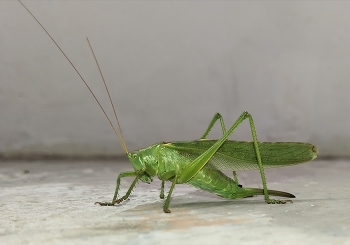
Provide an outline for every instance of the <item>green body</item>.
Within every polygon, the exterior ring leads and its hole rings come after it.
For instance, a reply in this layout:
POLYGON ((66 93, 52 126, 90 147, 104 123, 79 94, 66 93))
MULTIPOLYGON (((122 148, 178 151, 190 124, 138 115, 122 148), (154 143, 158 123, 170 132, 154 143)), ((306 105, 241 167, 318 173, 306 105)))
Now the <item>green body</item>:
POLYGON ((264 195, 266 203, 286 203, 286 200, 278 200, 270 199, 269 195, 279 196, 293 198, 292 194, 280 191, 270 190, 267 189, 266 180, 264 172, 265 168, 279 167, 298 164, 310 161, 317 157, 317 148, 311 144, 295 142, 258 142, 252 117, 249 113, 244 112, 231 127, 227 132, 222 118, 220 114, 216 113, 201 139, 193 141, 165 142, 158 143, 146 148, 126 154, 134 167, 134 171, 122 173, 118 176, 116 190, 112 202, 97 202, 101 205, 110 206, 125 200, 129 195, 139 179, 144 182, 148 183, 152 182, 153 177, 157 176, 162 182, 160 198, 164 198, 164 182, 167 181, 173 182, 171 186, 164 205, 164 211, 168 213, 171 195, 176 184, 189 184, 195 187, 218 195, 222 197, 231 199, 249 197, 256 195, 264 195), (259 168, 263 185, 263 189, 242 187, 238 182, 236 171, 243 170, 251 170, 259 168), (247 118, 249 119, 253 140, 252 142, 227 140, 228 137, 240 123, 247 118), (121 178, 135 176, 136 178, 125 195, 118 200, 117 197, 121 178), (211 140, 205 139, 217 120, 220 120, 223 134, 222 138, 215 140, 211 140), (221 170, 228 170, 233 171, 234 180, 224 174, 221 170))
MULTIPOLYGON (((222 197, 233 199, 246 197, 254 195, 263 195, 263 190, 255 188, 241 188, 238 183, 219 170, 229 170, 233 171, 259 169, 253 142, 241 141, 230 141, 226 140, 223 144, 212 157, 205 166, 201 169, 189 180, 185 182, 197 188, 214 193, 222 197)), ((187 166, 214 144, 217 140, 209 140, 204 139, 193 141, 184 141, 167 143, 161 142, 146 148, 128 154, 130 160, 136 172, 143 172, 139 179, 145 182, 150 183, 156 174, 161 181, 174 181, 173 174, 170 179, 167 173, 181 173, 186 170, 187 166)), ((315 149, 313 145, 305 143, 289 142, 258 142, 265 168, 277 167, 297 164, 312 160, 315 156, 315 149)), ((287 193, 269 190, 270 195, 293 197, 287 193)), ((181 184, 184 182, 177 180, 176 184, 181 184)))

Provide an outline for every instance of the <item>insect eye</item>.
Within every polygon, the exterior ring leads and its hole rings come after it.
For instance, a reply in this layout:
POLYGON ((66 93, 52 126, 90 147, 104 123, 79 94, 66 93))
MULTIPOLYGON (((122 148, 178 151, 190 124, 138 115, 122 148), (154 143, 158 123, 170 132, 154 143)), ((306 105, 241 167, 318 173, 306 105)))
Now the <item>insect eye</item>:
POLYGON ((132 157, 135 158, 137 157, 137 154, 133 154, 132 157))

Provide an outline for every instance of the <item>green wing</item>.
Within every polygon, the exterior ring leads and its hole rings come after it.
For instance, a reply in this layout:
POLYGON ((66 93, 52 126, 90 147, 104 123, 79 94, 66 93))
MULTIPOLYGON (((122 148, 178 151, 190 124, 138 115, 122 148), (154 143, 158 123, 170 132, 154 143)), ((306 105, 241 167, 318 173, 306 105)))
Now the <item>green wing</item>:
MULTIPOLYGON (((311 144, 295 142, 260 142, 258 143, 264 168, 271 168, 298 164, 312 160, 317 157, 317 148, 311 144)), ((233 171, 259 169, 253 142, 243 141, 232 141, 228 140, 222 145, 209 161, 206 167, 223 170, 231 170, 233 171)), ((184 141, 165 143, 163 146, 167 148, 175 150, 188 161, 189 159, 193 161, 195 159, 214 144, 217 140, 212 140, 202 139, 204 140, 190 141, 184 141)))

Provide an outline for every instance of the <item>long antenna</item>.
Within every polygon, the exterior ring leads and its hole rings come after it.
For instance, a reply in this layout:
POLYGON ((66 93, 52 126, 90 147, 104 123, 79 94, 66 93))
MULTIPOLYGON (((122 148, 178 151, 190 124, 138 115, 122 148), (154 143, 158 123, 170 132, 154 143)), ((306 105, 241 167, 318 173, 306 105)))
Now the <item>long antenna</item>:
POLYGON ((119 131, 121 136, 122 146, 123 147, 125 152, 127 153, 128 152, 126 146, 123 134, 121 128, 116 111, 111 97, 105 80, 102 72, 97 59, 90 43, 89 39, 87 38, 86 38, 95 61, 101 76, 103 82, 109 98, 111 104, 113 109, 116 121, 117 122, 119 131))
MULTIPOLYGON (((127 151, 124 139, 120 138, 116 130, 107 114, 99 101, 85 80, 82 76, 68 57, 45 28, 43 26, 31 12, 21 1, 22 0, 18 0, 20 3, 35 20, 41 27, 46 33, 54 43, 68 61, 79 76, 89 90, 92 95, 100 107, 107 119, 114 131, 115 135, 116 135, 118 140, 126 153, 128 153, 128 151, 127 151)), ((120 126, 118 121, 118 125, 121 135, 122 135, 120 126)), ((113 108, 114 110, 114 105, 113 108)))

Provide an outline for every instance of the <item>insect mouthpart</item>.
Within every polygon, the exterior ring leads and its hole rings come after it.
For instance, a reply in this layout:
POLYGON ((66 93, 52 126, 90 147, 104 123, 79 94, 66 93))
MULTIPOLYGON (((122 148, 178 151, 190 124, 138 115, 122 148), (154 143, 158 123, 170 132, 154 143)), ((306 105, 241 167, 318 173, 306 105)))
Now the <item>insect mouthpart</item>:
POLYGON ((150 184, 153 180, 153 178, 146 173, 142 175, 139 179, 143 182, 150 184))

